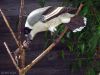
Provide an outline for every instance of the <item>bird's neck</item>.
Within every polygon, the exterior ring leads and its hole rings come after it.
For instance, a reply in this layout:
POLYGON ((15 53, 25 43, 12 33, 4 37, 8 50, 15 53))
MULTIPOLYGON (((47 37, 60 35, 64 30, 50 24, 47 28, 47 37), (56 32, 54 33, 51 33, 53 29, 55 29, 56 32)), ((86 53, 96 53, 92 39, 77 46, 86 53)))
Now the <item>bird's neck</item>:
POLYGON ((34 30, 33 29, 32 32, 30 32, 31 37, 30 35, 30 40, 34 40, 33 39, 38 32, 37 32, 34 30))
POLYGON ((30 32, 31 38, 29 39, 33 40, 33 39, 38 32, 40 32, 41 27, 37 25, 35 25, 32 27, 32 31, 30 32))

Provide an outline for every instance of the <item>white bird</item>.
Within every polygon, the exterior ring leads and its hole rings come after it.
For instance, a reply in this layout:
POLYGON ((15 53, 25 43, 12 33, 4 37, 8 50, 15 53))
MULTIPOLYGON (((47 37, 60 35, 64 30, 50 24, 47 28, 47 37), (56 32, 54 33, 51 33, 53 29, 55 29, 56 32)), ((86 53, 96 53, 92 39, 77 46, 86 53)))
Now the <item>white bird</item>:
MULTIPOLYGON (((72 14, 68 13, 68 11, 69 9, 66 10, 65 8, 67 7, 58 7, 54 9, 52 6, 48 6, 46 7, 40 8, 33 11, 28 15, 25 25, 25 35, 29 37, 30 40, 34 40, 33 39, 37 33, 44 31, 48 31, 48 30, 52 32, 55 32, 57 30, 56 27, 63 23, 66 24, 68 24, 69 23, 70 25, 70 22, 73 23, 75 22, 71 21, 73 22, 70 21, 73 20, 75 20, 70 18, 76 17, 75 16, 75 14, 72 14)), ((86 23, 86 18, 81 17, 83 20, 79 22, 85 23, 81 25, 83 26, 80 26, 81 24, 77 26, 78 25, 75 26, 74 24, 70 26, 71 25, 68 26, 69 28, 70 29, 74 32, 80 31, 85 27, 86 23)), ((74 21, 78 21, 78 19, 74 19, 76 20, 74 21)), ((77 24, 76 22, 75 24, 77 24)))

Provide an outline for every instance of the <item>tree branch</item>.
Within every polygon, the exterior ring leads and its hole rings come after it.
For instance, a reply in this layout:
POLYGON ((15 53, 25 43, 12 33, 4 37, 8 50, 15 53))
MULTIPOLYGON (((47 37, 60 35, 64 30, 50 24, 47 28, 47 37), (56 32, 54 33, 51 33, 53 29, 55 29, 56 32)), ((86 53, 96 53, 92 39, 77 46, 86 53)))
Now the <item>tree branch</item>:
POLYGON ((14 32, 11 27, 5 15, 1 9, 0 8, 0 12, 6 24, 6 25, 10 31, 17 45, 19 46, 18 41, 14 33, 14 32))
POLYGON ((21 33, 22 28, 22 24, 24 12, 24 0, 19 0, 21 1, 20 4, 19 17, 18 30, 18 37, 19 45, 19 49, 20 55, 18 56, 21 56, 21 59, 17 61, 20 61, 20 67, 23 68, 24 68, 25 62, 25 50, 22 45, 22 31, 21 33))
POLYGON ((76 13, 74 14, 77 15, 78 15, 82 8, 83 8, 84 4, 82 3, 80 3, 80 5, 76 13))
POLYGON ((21 34, 22 23, 24 12, 24 0, 21 0, 19 13, 19 17, 18 30, 18 35, 19 45, 21 45, 21 38, 22 32, 21 34))
POLYGON ((5 41, 4 44, 4 45, 12 61, 18 71, 20 70, 20 69, 16 63, 8 47, 5 41))
POLYGON ((65 27, 64 33, 63 31, 60 36, 59 35, 59 39, 58 37, 55 42, 54 42, 44 51, 34 60, 28 65, 23 69, 26 71, 26 72, 39 61, 47 54, 53 49, 51 48, 53 48, 59 43, 61 39, 64 35, 66 32, 68 28, 65 27))

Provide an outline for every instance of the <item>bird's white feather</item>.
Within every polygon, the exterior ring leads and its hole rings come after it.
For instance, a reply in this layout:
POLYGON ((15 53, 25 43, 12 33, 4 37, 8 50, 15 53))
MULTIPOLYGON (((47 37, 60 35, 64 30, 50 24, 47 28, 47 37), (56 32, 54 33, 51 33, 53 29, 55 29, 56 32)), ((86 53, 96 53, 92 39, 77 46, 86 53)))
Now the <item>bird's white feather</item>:
POLYGON ((65 8, 63 7, 59 7, 55 9, 55 10, 48 14, 44 16, 44 20, 49 19, 47 18, 51 18, 50 17, 55 15, 61 11, 61 9, 65 8))

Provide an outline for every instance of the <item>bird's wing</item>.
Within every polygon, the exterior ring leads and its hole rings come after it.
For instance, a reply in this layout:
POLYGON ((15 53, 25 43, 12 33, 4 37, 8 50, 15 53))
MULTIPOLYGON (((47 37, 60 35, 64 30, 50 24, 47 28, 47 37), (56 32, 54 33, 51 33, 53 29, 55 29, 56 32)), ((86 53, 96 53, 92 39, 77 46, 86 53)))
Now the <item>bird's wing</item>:
POLYGON ((64 7, 60 7, 54 8, 53 7, 49 9, 49 13, 48 11, 44 13, 43 14, 42 21, 44 22, 50 20, 52 18, 53 18, 59 14, 60 12, 64 7))
POLYGON ((76 9, 77 8, 67 7, 52 7, 50 8, 43 13, 42 21, 45 22, 50 20, 64 13, 73 13, 76 9))

